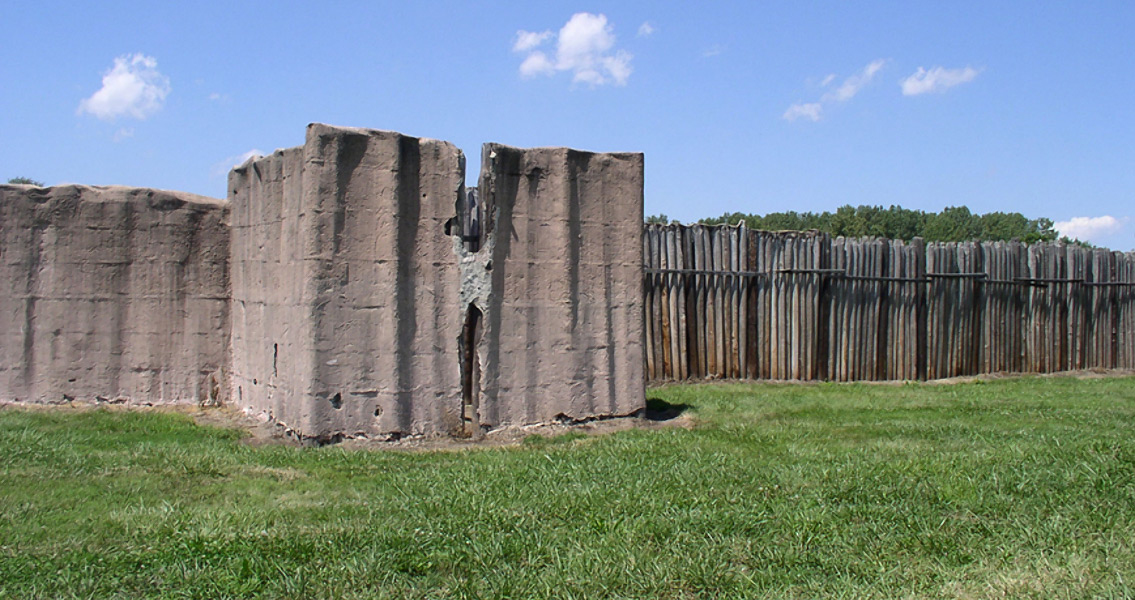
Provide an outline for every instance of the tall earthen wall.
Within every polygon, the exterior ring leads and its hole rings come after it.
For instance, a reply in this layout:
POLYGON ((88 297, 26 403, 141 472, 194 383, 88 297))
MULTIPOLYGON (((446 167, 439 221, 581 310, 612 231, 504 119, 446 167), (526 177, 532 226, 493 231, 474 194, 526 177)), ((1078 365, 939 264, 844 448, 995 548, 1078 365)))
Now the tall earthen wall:
POLYGON ((310 319, 312 309, 305 305, 304 229, 310 221, 312 211, 304 209, 302 188, 303 148, 293 148, 235 167, 229 174, 229 195, 232 227, 230 257, 232 286, 231 307, 231 332, 230 397, 240 407, 253 407, 272 419, 289 417, 288 407, 295 398, 303 398, 310 391, 314 356, 310 319))
POLYGON ((454 310, 460 284, 448 222, 456 213, 455 202, 463 188, 464 158, 452 144, 381 131, 313 125, 308 127, 305 145, 242 165, 230 174, 230 197, 233 207, 233 393, 247 409, 263 412, 305 437, 409 435, 445 433, 460 428, 461 388, 457 346, 462 316, 454 310))
POLYGON ((92 401, 98 400, 158 403, 219 401, 224 392, 222 370, 228 357, 228 209, 225 201, 182 193, 136 188, 68 185, 49 188, 0 184, 0 362, 0 397, 29 402, 92 401))
POLYGON ((231 172, 229 194, 233 212, 233 396, 248 410, 264 413, 304 437, 476 434, 501 426, 636 413, 644 405, 641 279, 642 154, 590 154, 564 149, 520 149, 487 144, 481 178, 485 220, 479 252, 467 251, 459 216, 464 190, 464 158, 452 144, 375 130, 341 128, 309 125, 305 145, 244 164, 231 172))
POLYGON ((486 317, 478 349, 482 366, 479 401, 481 421, 497 425, 632 414, 644 407, 642 272, 643 155, 635 153, 590 153, 561 148, 519 149, 488 143, 483 151, 479 189, 486 211, 487 252, 491 258, 491 289, 475 300, 486 317))
POLYGON ((644 407, 642 287, 642 154, 596 154, 563 149, 520 149, 492 144, 484 146, 477 227, 463 221, 465 157, 450 143, 385 131, 309 125, 304 145, 246 162, 230 171, 227 201, 138 188, 0 186, 0 259, 6 286, 0 292, 0 399, 32 401, 119 399, 137 402, 203 402, 225 400, 284 425, 299 437, 321 439, 451 434, 476 436, 497 427, 632 414, 644 407))

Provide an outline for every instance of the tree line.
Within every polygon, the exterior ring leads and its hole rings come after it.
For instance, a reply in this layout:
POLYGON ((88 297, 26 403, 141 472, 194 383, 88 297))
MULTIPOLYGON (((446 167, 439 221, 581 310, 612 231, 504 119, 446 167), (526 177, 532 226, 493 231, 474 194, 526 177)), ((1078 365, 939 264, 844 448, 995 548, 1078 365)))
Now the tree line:
MULTIPOLYGON (((701 219, 699 223, 709 225, 735 225, 742 222, 750 229, 777 231, 795 230, 799 231, 818 230, 834 236, 855 237, 875 237, 906 240, 920 237, 928 241, 1018 241, 1029 243, 1058 240, 1085 245, 1078 240, 1063 238, 1053 228, 1053 220, 1046 218, 1030 219, 1019 213, 995 212, 976 214, 964 206, 948 207, 937 213, 903 208, 899 206, 853 206, 845 205, 832 212, 825 211, 821 213, 788 211, 764 214, 726 213, 719 217, 701 219)), ((647 217, 647 223, 673 223, 665 214, 647 217)))

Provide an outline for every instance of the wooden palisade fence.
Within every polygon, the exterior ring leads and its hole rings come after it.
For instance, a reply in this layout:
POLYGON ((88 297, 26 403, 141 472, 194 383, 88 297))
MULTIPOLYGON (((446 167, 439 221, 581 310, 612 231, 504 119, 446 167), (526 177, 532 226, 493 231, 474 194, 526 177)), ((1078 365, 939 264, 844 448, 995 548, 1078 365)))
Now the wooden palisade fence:
POLYGON ((856 381, 863 380, 919 380, 988 373, 1042 373, 1080 369, 1135 368, 1135 255, 1050 242, 1030 245, 1014 242, 925 243, 921 240, 847 239, 816 232, 769 232, 722 226, 647 225, 644 232, 646 338, 646 367, 648 380, 723 378, 856 381))

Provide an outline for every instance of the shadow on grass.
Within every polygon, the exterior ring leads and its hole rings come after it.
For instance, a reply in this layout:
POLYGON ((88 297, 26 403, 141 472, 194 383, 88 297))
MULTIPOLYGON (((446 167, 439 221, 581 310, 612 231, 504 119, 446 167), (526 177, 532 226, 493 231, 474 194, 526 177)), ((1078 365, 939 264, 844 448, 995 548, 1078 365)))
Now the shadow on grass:
POLYGON ((676 418, 692 407, 690 404, 673 404, 657 398, 647 398, 644 418, 650 421, 662 422, 669 421, 676 418))

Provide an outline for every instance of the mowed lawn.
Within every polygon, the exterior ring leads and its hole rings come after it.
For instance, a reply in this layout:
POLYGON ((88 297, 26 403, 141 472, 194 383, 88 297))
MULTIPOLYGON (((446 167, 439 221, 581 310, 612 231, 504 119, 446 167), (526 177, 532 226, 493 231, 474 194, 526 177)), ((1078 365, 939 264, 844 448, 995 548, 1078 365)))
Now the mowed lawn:
POLYGON ((0 598, 1129 598, 1135 596, 1135 378, 1078 379, 1056 376, 942 385, 680 385, 648 390, 652 402, 686 406, 698 424, 692 429, 633 430, 591 437, 530 438, 518 447, 422 452, 245 446, 240 432, 197 426, 185 416, 155 412, 0 410, 0 598))

